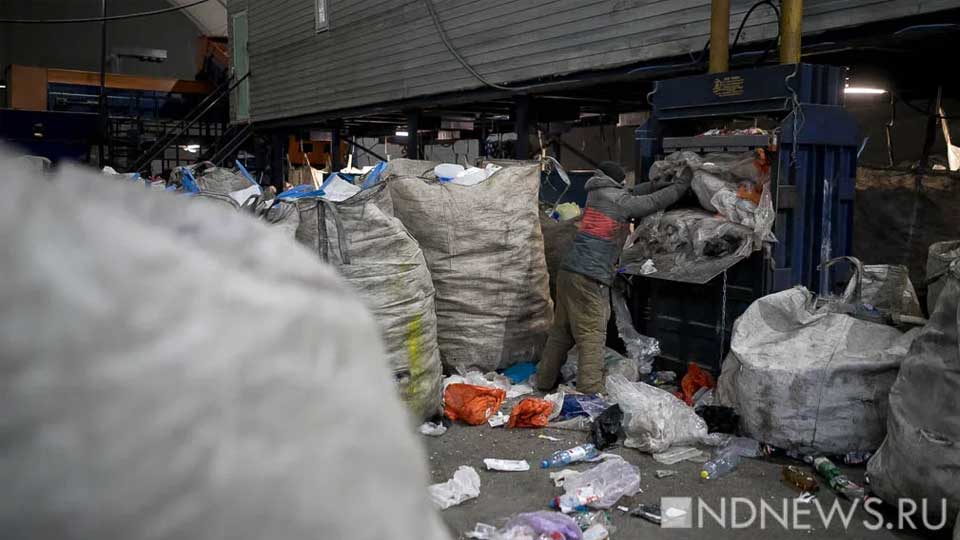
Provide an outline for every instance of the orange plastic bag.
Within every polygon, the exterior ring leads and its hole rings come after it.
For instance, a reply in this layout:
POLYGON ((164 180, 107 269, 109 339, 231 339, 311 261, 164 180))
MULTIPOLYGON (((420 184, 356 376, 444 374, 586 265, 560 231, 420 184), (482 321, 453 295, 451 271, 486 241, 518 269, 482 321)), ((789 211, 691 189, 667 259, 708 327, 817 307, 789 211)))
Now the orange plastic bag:
POLYGON ((681 381, 682 398, 688 405, 693 406, 693 397, 700 388, 705 388, 709 389, 715 387, 715 380, 711 374, 702 370, 697 364, 690 362, 687 371, 681 381))
POLYGON ((547 400, 536 398, 525 398, 515 406, 511 412, 507 427, 510 428, 537 428, 547 426, 554 404, 547 400))
POLYGON ((444 393, 444 413, 452 421, 460 420, 471 425, 479 425, 485 423, 490 416, 498 411, 506 396, 506 392, 502 389, 457 383, 448 385, 444 393))

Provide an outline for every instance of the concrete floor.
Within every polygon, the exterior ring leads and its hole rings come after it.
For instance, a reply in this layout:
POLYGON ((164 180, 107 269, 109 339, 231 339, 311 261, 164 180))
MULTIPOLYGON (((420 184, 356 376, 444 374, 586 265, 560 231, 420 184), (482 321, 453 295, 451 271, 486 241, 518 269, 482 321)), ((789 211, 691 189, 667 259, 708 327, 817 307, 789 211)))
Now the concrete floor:
MULTIPOLYGON (((512 429, 454 424, 445 435, 438 437, 422 436, 429 456, 432 482, 444 482, 462 465, 474 466, 481 478, 481 493, 479 497, 443 511, 442 516, 455 538, 460 538, 478 522, 501 526, 512 514, 548 509, 549 500, 563 492, 554 486, 548 475, 551 471, 539 469, 539 461, 550 453, 588 441, 588 433, 554 429, 512 429), (507 472, 485 471, 482 458, 526 459, 532 468, 526 472, 507 472), (539 433, 561 438, 561 443, 538 438, 539 433)), ((747 497, 759 505, 761 497, 778 510, 784 498, 794 498, 799 494, 780 480, 781 465, 800 463, 787 459, 747 459, 732 474, 713 481, 702 481, 698 475, 701 465, 687 461, 670 466, 657 463, 647 454, 619 446, 609 450, 641 468, 641 494, 624 498, 617 504, 632 508, 641 503, 660 503, 660 497, 703 497, 711 507, 716 507, 720 498, 747 497), (654 473, 657 469, 675 469, 680 474, 658 480, 654 473)), ((715 540, 730 538, 867 538, 871 539, 918 538, 917 533, 899 533, 886 530, 870 531, 863 523, 876 524, 877 519, 860 508, 854 515, 850 528, 845 531, 836 518, 830 528, 823 528, 815 506, 809 505, 812 515, 799 517, 800 523, 813 525, 809 530, 785 530, 776 521, 768 520, 765 529, 761 529, 758 520, 751 528, 742 529, 722 528, 705 517, 705 529, 664 529, 614 508, 609 515, 617 529, 611 539, 709 538, 715 540)), ((827 487, 821 487, 817 497, 826 513, 836 497, 827 487)), ((862 483, 864 468, 843 467, 853 480, 862 483)), ((582 464, 569 467, 579 470, 588 469, 592 464, 582 464)), ((851 504, 843 499, 842 506, 846 510, 851 504)), ((749 517, 749 511, 744 510, 742 516, 749 517)))

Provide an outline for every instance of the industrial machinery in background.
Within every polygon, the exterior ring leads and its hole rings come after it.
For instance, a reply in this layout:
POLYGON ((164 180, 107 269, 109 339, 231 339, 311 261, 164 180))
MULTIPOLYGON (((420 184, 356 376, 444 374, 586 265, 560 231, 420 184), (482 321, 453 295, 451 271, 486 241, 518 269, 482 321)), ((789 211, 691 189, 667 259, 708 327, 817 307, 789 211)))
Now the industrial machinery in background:
POLYGON ((776 216, 773 230, 776 242, 727 268, 719 268, 705 280, 681 281, 655 274, 633 277, 632 314, 638 330, 661 341, 661 359, 668 369, 683 370, 688 362, 696 362, 717 372, 729 346, 732 324, 756 298, 798 285, 823 294, 829 293, 846 274, 842 268, 819 269, 822 262, 851 253, 858 128, 853 118, 843 107, 845 68, 805 64, 786 64, 739 71, 704 74, 656 82, 650 97, 653 112, 648 122, 636 130, 639 181, 646 180, 652 163, 677 150, 689 150, 700 153, 745 151, 762 147, 772 165, 769 184, 776 216), (716 128, 747 125, 762 128, 764 134, 719 134, 716 128))

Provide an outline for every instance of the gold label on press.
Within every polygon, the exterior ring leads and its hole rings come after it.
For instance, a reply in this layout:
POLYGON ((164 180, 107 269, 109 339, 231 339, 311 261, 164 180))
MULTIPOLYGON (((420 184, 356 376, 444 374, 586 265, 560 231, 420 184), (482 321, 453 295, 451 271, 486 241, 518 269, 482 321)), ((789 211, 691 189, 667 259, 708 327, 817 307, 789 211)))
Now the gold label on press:
POLYGON ((744 91, 744 81, 742 77, 738 76, 729 76, 727 77, 718 78, 714 80, 712 91, 717 97, 732 97, 742 95, 744 91))

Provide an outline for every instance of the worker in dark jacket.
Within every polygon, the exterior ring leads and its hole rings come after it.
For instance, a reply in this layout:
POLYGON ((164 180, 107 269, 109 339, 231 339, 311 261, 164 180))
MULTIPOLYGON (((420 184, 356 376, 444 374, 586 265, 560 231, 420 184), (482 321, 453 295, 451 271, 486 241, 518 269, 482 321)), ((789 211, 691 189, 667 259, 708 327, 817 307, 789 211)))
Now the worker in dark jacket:
POLYGON ((586 393, 599 393, 602 389, 606 332, 610 311, 609 289, 616 275, 616 265, 629 232, 628 220, 641 218, 664 209, 678 201, 689 190, 692 171, 681 173, 674 184, 659 184, 657 191, 649 181, 629 191, 621 184, 626 174, 620 165, 608 161, 600 164, 600 169, 586 184, 587 200, 579 230, 563 261, 557 280, 555 319, 537 373, 538 387, 545 391, 553 388, 570 349, 576 344, 579 348, 577 390, 586 393))

